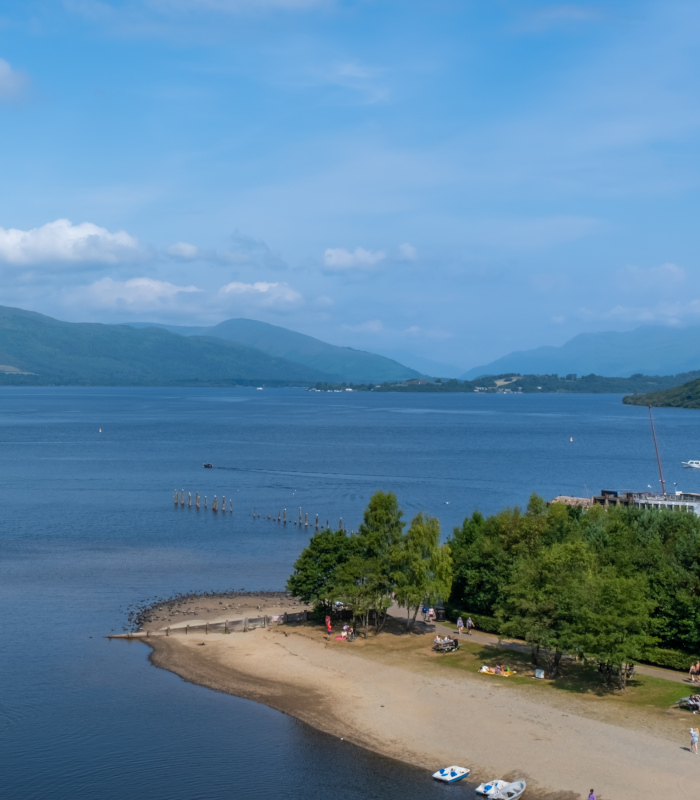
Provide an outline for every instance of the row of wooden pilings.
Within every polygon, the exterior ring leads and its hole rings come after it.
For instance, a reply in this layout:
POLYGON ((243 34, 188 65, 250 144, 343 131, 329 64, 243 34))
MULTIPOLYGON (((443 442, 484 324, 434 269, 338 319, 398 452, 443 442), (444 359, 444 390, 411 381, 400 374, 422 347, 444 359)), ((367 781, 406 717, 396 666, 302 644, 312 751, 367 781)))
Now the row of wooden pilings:
MULTIPOLYGON (((174 506, 186 506, 190 508, 193 506, 192 493, 188 492, 187 502, 185 499, 185 493, 183 489, 179 491, 175 490, 174 495, 174 506)), ((214 496, 211 508, 212 512, 226 512, 226 498, 222 495, 221 505, 219 509, 217 496, 214 496)), ((195 492, 195 505, 196 509, 200 509, 201 500, 199 492, 195 492)), ((233 510, 232 500, 229 500, 229 506, 228 510, 231 514, 233 510)), ((208 498, 204 495, 204 508, 207 509, 208 505, 208 498)))
MULTIPOLYGON (((276 516, 268 514, 267 519, 286 525, 287 523, 287 510, 286 508, 281 511, 276 516)), ((302 527, 309 527, 308 513, 304 513, 302 523, 302 508, 299 507, 298 521, 294 521, 293 524, 302 527)), ((315 530, 319 531, 319 515, 315 514, 315 530)), ((339 530, 344 530, 342 517, 340 518, 339 525, 339 530)), ((330 528, 329 520, 327 518, 326 523, 326 529, 330 528)))
MULTIPOLYGON (((192 492, 188 492, 186 499, 184 490, 175 490, 174 495, 174 505, 176 506, 192 508, 193 504, 192 492)), ((267 519, 286 525, 288 521, 287 516, 287 509, 278 512, 277 516, 268 514, 267 519)), ((210 509, 214 512, 226 512, 226 498, 222 495, 221 504, 219 508, 217 496, 215 495, 210 509)), ((302 508, 299 507, 298 521, 292 522, 296 526, 308 528, 309 524, 308 513, 304 513, 302 522, 302 508)), ((199 492, 195 492, 194 506, 198 511, 201 506, 201 498, 199 492)), ((315 530, 319 531, 319 515, 315 514, 315 530)), ((204 496, 203 503, 204 509, 208 509, 208 497, 204 496)), ((232 500, 229 500, 228 512, 232 514, 233 510, 232 500)), ((345 530, 342 517, 340 518, 339 525, 339 530, 345 530)), ((260 518, 260 514, 254 508, 253 515, 254 518, 260 518)), ((327 518, 326 523, 326 529, 330 528, 329 520, 327 518)))

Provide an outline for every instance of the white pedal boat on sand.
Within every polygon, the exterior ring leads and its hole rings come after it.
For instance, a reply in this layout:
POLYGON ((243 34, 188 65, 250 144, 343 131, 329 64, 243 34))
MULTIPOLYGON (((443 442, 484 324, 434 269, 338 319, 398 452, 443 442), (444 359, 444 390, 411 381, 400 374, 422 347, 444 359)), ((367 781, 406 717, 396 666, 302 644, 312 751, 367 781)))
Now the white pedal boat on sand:
POLYGON ((521 780, 509 783, 508 783, 497 792, 491 796, 492 800, 518 800, 523 794, 526 788, 526 782, 521 780))
POLYGON ((501 780, 494 780, 480 784, 475 791, 477 795, 479 795, 490 798, 497 794, 500 790, 508 785, 507 781, 501 780))
POLYGON ((436 780, 448 783, 454 783, 468 776, 470 769, 458 766, 451 766, 446 768, 442 768, 434 773, 432 777, 436 780))

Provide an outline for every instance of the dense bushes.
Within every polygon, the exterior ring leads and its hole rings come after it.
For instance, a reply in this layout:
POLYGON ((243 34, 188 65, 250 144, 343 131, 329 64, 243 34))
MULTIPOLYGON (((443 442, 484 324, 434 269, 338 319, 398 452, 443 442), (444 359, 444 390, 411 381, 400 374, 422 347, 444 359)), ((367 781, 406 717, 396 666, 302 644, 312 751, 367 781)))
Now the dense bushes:
POLYGON ((699 660, 694 656, 679 650, 660 648, 650 648, 642 653, 639 661, 652 665, 687 672, 692 664, 699 660))

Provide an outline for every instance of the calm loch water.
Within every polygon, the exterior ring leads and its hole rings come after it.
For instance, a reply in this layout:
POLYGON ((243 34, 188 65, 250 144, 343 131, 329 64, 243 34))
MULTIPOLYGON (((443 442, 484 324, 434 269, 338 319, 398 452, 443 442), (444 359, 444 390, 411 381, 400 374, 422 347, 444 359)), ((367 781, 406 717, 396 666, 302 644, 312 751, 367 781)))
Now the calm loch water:
MULTIPOLYGON (((207 798, 436 798, 466 791, 434 784, 426 774, 351 747, 265 707, 193 686, 149 665, 145 645, 104 640, 104 634, 123 629, 129 604, 186 590, 280 589, 309 533, 290 524, 285 529, 264 517, 285 507, 293 520, 299 509, 355 529, 370 495, 376 489, 395 490, 408 518, 421 509, 440 518, 445 533, 476 508, 488 514, 510 504, 526 504, 529 494, 590 494, 602 488, 642 489, 659 484, 646 409, 623 406, 617 396, 552 396, 320 394, 297 390, 4 388, 0 390, 0 594, 2 629, 0 640, 0 795, 4 798, 207 798), (234 499, 233 516, 173 507, 174 489, 234 499), (264 516, 253 520, 254 507, 264 516)), ((657 410, 655 415, 668 485, 700 492, 700 472, 682 470, 680 461, 700 457, 700 415, 693 411, 657 410)))

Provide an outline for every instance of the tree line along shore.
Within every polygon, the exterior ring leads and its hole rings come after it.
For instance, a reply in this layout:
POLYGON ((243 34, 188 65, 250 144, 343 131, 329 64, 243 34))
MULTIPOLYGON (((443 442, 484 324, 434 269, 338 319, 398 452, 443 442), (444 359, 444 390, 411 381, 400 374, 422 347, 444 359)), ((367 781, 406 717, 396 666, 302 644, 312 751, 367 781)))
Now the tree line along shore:
POLYGON ((316 532, 296 562, 286 588, 305 603, 314 604, 320 618, 340 607, 350 611, 361 633, 381 632, 393 601, 405 609, 407 630, 411 629, 422 606, 442 600, 450 618, 471 616, 479 629, 524 640, 531 648, 532 663, 543 668, 549 678, 558 678, 565 653, 599 666, 601 682, 623 691, 633 663, 640 662, 687 671, 700 654, 700 519, 693 515, 627 507, 585 509, 545 501, 533 494, 526 509, 508 508, 488 518, 476 511, 441 544, 439 520, 419 513, 406 525, 395 494, 378 492, 370 500, 357 534, 328 530, 316 532))
POLYGON ((687 392, 687 387, 700 386, 700 370, 675 375, 655 376, 637 374, 627 377, 609 377, 592 374, 585 375, 531 374, 508 373, 482 376, 473 380, 427 378, 379 383, 332 383, 318 382, 312 387, 314 391, 359 391, 440 394, 469 393, 500 394, 624 394, 624 403, 662 405, 663 398, 654 396, 667 392, 687 392))

